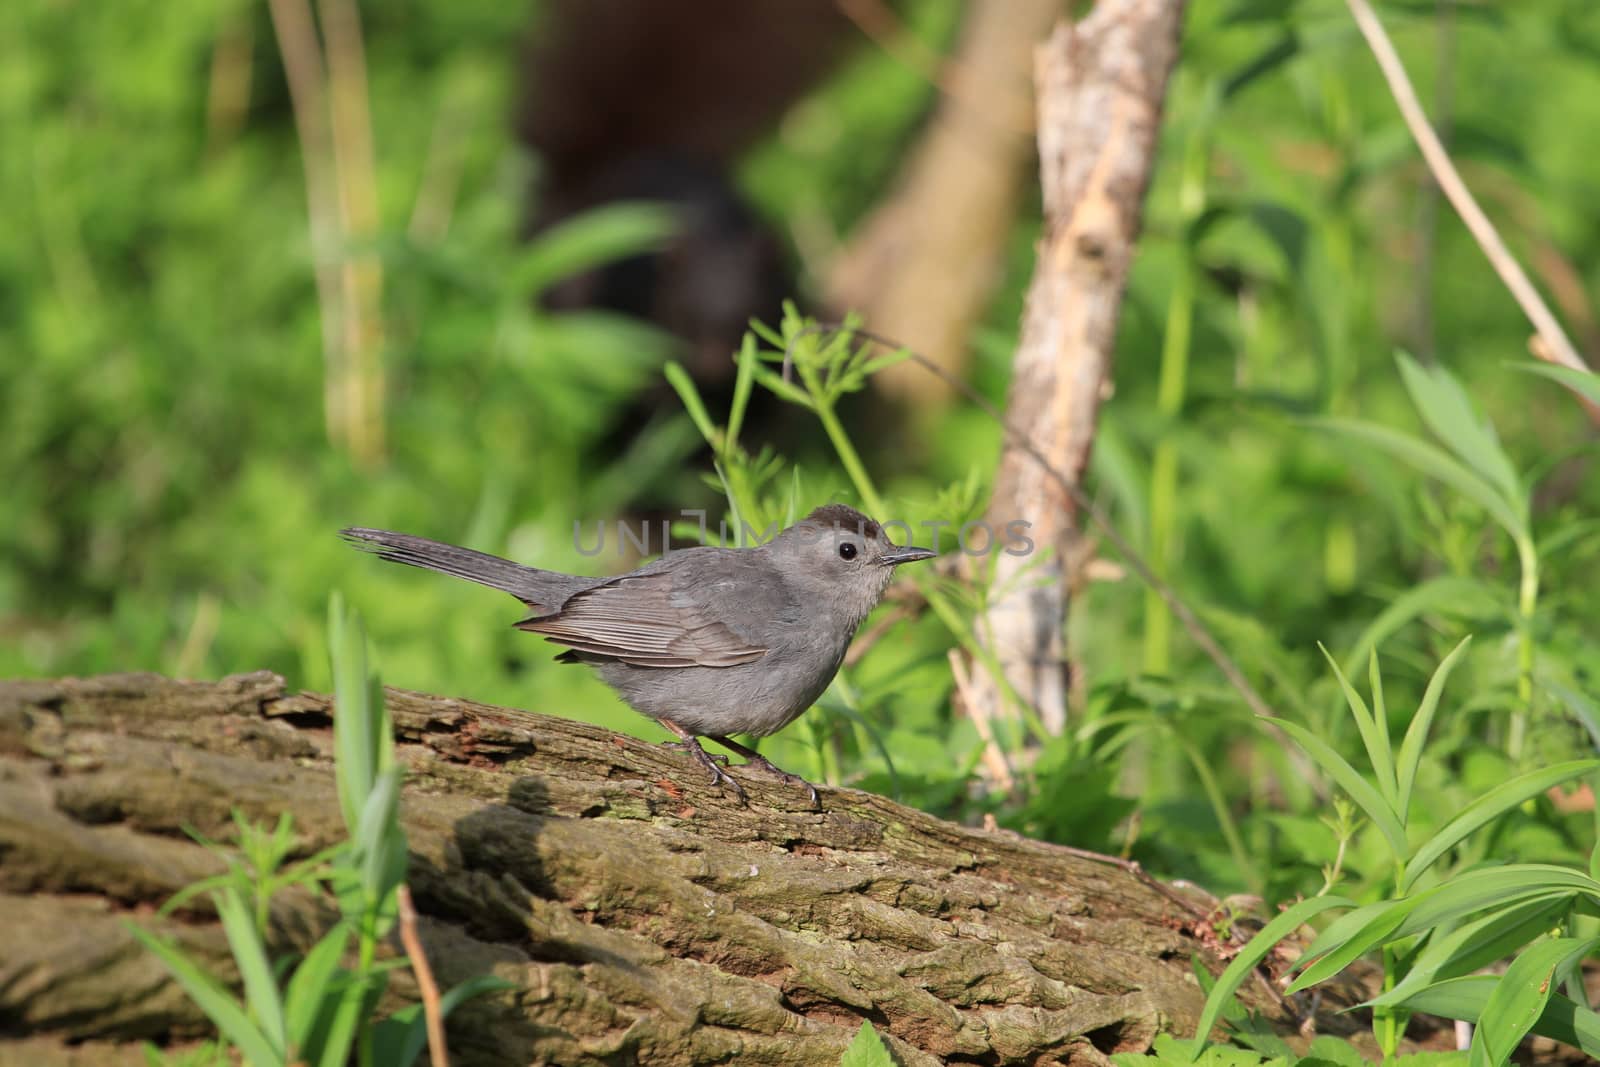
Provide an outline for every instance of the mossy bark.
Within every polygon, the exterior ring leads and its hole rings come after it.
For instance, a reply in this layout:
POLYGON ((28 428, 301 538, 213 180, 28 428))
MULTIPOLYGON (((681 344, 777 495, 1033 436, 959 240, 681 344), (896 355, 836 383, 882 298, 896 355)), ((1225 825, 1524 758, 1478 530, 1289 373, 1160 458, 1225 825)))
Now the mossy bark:
MULTIPOLYGON (((468 1003, 448 1023, 455 1064, 834 1064, 864 1018, 886 1035, 903 1063, 1105 1063, 1108 1052, 1144 1049, 1161 1027, 1192 1031, 1203 996, 1189 970, 1192 953, 1217 965, 1193 931, 1203 907, 1119 868, 1003 832, 964 828, 859 791, 827 789, 822 813, 809 811, 801 791, 749 774, 750 808, 714 791, 682 753, 571 721, 389 689, 407 779, 403 811, 423 941, 442 984, 492 970, 519 988, 468 1003)), ((231 808, 268 822, 290 810, 307 853, 342 836, 331 766, 330 702, 322 695, 288 693, 281 678, 261 671, 206 685, 143 675, 0 684, 0 1065, 137 1062, 134 1041, 178 1042, 207 1032, 205 1020, 127 931, 130 920, 171 935, 223 975, 231 973, 221 932, 203 908, 158 919, 155 907, 220 862, 184 832, 228 839, 231 808)), ((329 906, 308 894, 288 894, 273 917, 283 947, 306 946, 333 918, 329 906)), ((1281 1020, 1286 1008, 1259 983, 1245 991, 1254 1006, 1281 1020)), ((393 995, 411 997, 410 972, 399 970, 393 995)))

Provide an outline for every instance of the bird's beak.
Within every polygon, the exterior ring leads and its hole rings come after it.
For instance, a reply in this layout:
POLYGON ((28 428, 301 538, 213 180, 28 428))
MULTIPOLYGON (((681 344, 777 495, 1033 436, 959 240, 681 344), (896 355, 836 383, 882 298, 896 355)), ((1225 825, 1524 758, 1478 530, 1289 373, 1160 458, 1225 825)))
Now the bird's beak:
POLYGON ((878 562, 883 565, 891 566, 933 558, 938 554, 928 549, 916 547, 894 548, 878 557, 878 562))

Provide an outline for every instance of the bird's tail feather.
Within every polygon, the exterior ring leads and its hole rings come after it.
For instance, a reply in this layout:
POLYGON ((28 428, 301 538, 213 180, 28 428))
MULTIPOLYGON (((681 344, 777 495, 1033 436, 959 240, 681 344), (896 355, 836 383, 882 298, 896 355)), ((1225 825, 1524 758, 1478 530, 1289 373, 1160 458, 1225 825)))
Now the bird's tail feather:
POLYGON ((590 584, 581 579, 524 566, 496 556, 408 534, 367 528, 348 528, 341 531, 341 536, 356 548, 376 554, 383 559, 439 572, 507 592, 534 608, 553 612, 575 590, 566 587, 590 584))

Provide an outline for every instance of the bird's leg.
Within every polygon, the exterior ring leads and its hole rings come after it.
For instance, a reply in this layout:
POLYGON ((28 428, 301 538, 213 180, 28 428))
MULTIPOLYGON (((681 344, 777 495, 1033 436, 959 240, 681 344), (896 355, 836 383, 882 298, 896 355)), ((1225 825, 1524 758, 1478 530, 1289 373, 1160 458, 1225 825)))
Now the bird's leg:
POLYGON ((820 798, 816 787, 799 776, 783 771, 754 750, 735 741, 724 735, 707 735, 709 739, 745 758, 751 767, 779 778, 788 784, 803 787, 807 792, 813 808, 821 811, 820 798))
POLYGON ((743 788, 717 764, 716 759, 704 750, 694 735, 672 720, 663 718, 656 720, 680 739, 676 744, 710 772, 713 784, 720 786, 725 784, 732 790, 741 804, 748 805, 748 798, 743 788))
MULTIPOLYGON (((699 747, 697 743, 684 740, 659 741, 661 747, 669 748, 686 753, 690 753, 691 745, 699 747)), ((729 765, 729 757, 722 754, 705 752, 706 757, 725 767, 729 765)))

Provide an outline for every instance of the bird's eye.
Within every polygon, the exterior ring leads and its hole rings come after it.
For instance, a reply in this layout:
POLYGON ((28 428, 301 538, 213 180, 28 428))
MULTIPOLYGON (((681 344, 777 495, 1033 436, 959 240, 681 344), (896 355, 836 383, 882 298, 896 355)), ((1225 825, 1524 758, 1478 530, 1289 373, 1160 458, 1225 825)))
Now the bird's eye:
POLYGON ((842 542, 838 548, 838 552, 841 559, 848 561, 855 559, 857 555, 857 548, 855 544, 848 542, 842 542))

